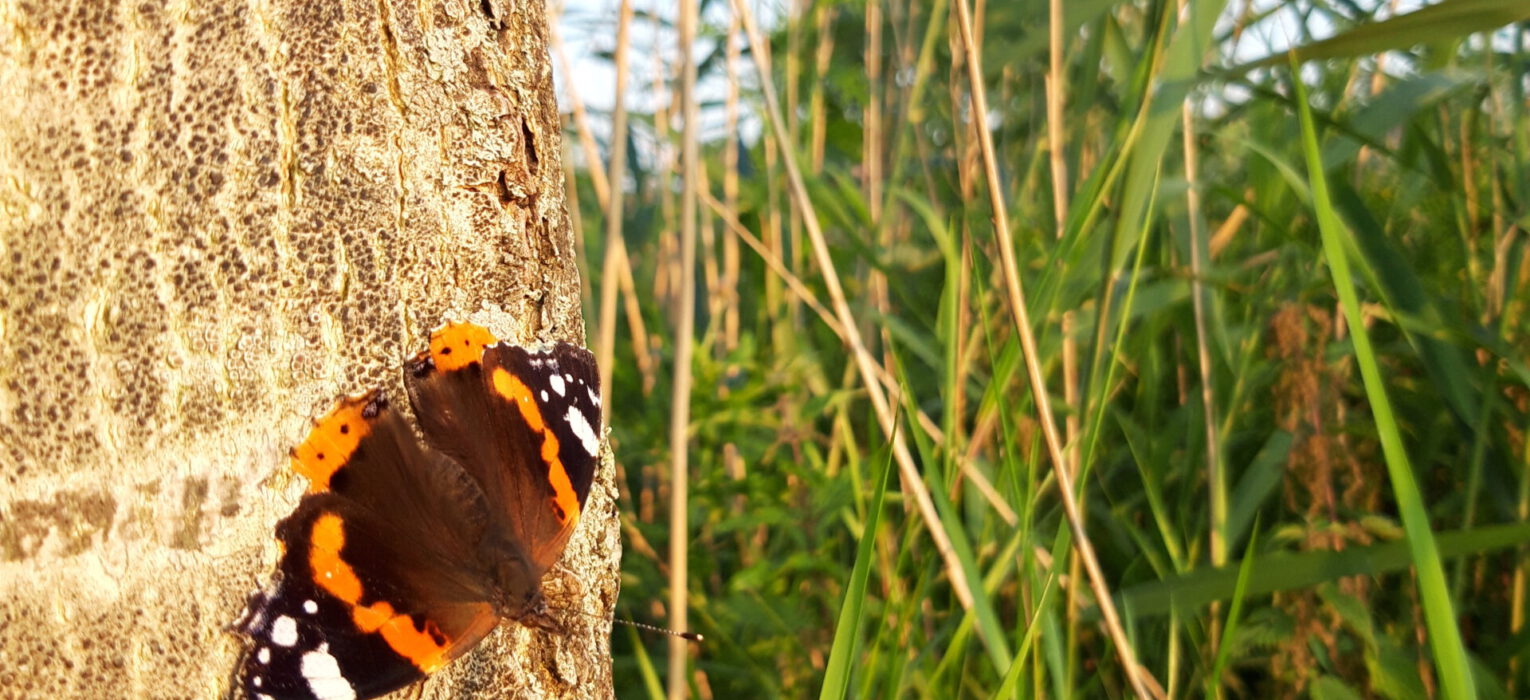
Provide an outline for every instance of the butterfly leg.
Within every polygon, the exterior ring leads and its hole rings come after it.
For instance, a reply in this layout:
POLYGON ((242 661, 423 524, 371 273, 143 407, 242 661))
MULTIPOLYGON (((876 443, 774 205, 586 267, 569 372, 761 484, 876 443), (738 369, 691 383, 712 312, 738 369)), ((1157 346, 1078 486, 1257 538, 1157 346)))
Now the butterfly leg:
POLYGON ((567 635, 567 629, 561 622, 552 616, 544 598, 538 593, 526 605, 514 619, 524 626, 549 632, 560 635, 567 635))

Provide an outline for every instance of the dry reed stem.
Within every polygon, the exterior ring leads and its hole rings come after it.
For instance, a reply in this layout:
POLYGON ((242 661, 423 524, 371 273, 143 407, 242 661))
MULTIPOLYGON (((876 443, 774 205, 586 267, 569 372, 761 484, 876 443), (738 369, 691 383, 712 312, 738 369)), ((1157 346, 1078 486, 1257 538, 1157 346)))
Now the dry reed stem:
MULTIPOLYGON (((881 77, 882 29, 880 0, 867 0, 865 7, 865 23, 867 41, 863 56, 863 63, 867 78, 868 96, 864 110, 862 165, 864 176, 863 184, 870 221, 874 229, 879 228, 881 222, 882 200, 882 173, 881 156, 882 128, 882 94, 881 77)), ((873 288, 883 276, 874 267, 872 273, 873 288)), ((884 289, 877 300, 878 304, 885 304, 886 293, 884 289)))
MULTIPOLYGON (((957 299, 958 318, 955 338, 957 361, 964 368, 978 357, 973 352, 981 346, 976 341, 978 328, 972 310, 981 302, 973 296, 972 273, 975 269, 972 254, 971 226, 966 217, 960 217, 961 257, 957 299)), ((961 202, 971 201, 975 195, 974 173, 977 169, 978 154, 973 124, 969 121, 963 128, 953 129, 953 152, 958 154, 959 162, 956 175, 961 202)), ((952 55, 947 84, 947 94, 952 114, 961 114, 964 102, 958 88, 957 74, 961 70, 962 56, 948 28, 947 39, 951 45, 952 55)), ((968 399, 965 382, 958 380, 952 388, 950 412, 955 418, 951 425, 959 434, 967 413, 968 399)), ((966 451, 954 439, 949 449, 959 453, 962 461, 976 460, 972 430, 966 433, 966 451)), ((905 103, 912 98, 911 87, 905 91, 905 103)), ((1027 617, 1031 611, 1028 599, 1025 605, 1027 617)), ((919 106, 910 104, 909 111, 917 110, 919 106)))
MULTIPOLYGON (((1064 18, 1061 0, 1049 0, 1049 62, 1044 84, 1047 120, 1047 153, 1052 185, 1051 189, 1054 211, 1054 235, 1059 241, 1065 237, 1068 212, 1068 174, 1065 157, 1064 111, 1066 96, 1065 64, 1063 55, 1064 33, 1064 18)), ((1081 406, 1078 344, 1074 337, 1074 312, 1071 308, 1063 313, 1060 322, 1063 393, 1065 404, 1073 409, 1063 419, 1065 454, 1068 473, 1077 474, 1081 468, 1081 454, 1079 438, 1081 406)), ((1068 558, 1065 592, 1067 633, 1071 645, 1076 636, 1081 595, 1078 572, 1079 560, 1075 549, 1068 558)), ((980 26, 972 34, 982 37, 980 26)), ((1069 673, 1071 682, 1072 666, 1070 662, 1069 673)))
MULTIPOLYGON (((709 219, 698 223, 701 250, 698 256, 702 269, 702 283, 706 294, 707 318, 713 323, 720 318, 722 311, 721 274, 718 262, 718 250, 715 230, 709 219)), ((709 179, 705 177, 703 168, 703 187, 709 186, 709 179)), ((709 335, 710 323, 702 332, 703 337, 709 335)))
MULTIPOLYGON (((727 90, 724 106, 724 120, 725 136, 722 164, 723 211, 736 219, 739 190, 739 162, 738 153, 740 141, 738 131, 740 91, 738 80, 738 71, 741 54, 738 38, 739 24, 737 17, 732 17, 725 40, 725 62, 727 90)), ((726 237, 723 244, 723 311, 720 349, 722 356, 738 347, 740 334, 739 286, 741 257, 736 238, 726 237)))
POLYGON ((618 279, 624 303, 625 315, 628 320, 635 361, 642 380, 642 390, 645 395, 652 391, 657 379, 657 361, 651 348, 649 338, 635 286, 635 281, 623 237, 617 246, 620 257, 617 267, 618 279))
MULTIPOLYGON (((1064 110, 1067 96, 1063 46, 1065 41, 1063 27, 1065 21, 1062 0, 1049 0, 1049 65, 1045 84, 1046 100, 1048 159, 1052 182, 1055 234, 1058 241, 1064 237, 1069 206, 1068 171, 1065 154, 1064 110)), ((1078 348, 1073 335, 1074 314, 1071 310, 1063 315, 1061 324, 1064 401, 1074 409, 1063 418, 1069 468, 1076 474, 1080 469, 1081 452, 1079 448, 1080 414, 1080 379, 1077 360, 1078 348)), ((976 28, 976 35, 981 35, 981 28, 976 28)))
MULTIPOLYGON (((1514 568, 1511 586, 1511 608, 1510 633, 1518 635, 1525 626, 1526 622, 1527 579, 1530 579, 1530 547, 1521 545, 1518 549, 1519 553, 1519 562, 1514 568)), ((1521 487, 1518 495, 1517 514, 1521 522, 1530 521, 1530 438, 1521 442, 1521 487)), ((1518 671, 1524 653, 1516 654, 1510 665, 1511 671, 1518 671)), ((1509 690, 1512 695, 1516 689, 1513 683, 1518 677, 1518 673, 1511 673, 1509 690)), ((1522 428, 1524 436, 1530 437, 1530 421, 1522 428)))
POLYGON ((1064 37, 1063 26, 1064 21, 1062 0, 1049 0, 1049 67, 1046 80, 1046 103, 1048 156, 1053 185, 1052 189, 1056 236, 1060 239, 1064 236, 1069 202, 1067 189, 1068 175, 1064 149, 1064 108, 1066 97, 1066 83, 1063 50, 1064 37))
POLYGON ((1187 98, 1181 116, 1184 122, 1184 178, 1189 185, 1184 196, 1190 216, 1190 298, 1195 316, 1195 356, 1201 371, 1201 403, 1206 414, 1206 481, 1211 496, 1212 524, 1210 531, 1210 554, 1213 566, 1219 567, 1227 563, 1227 544, 1222 535, 1222 528, 1227 520, 1227 496, 1222 483, 1216 428, 1216 391, 1212 384, 1212 352, 1206 325, 1206 283, 1202 281, 1204 270, 1201 261, 1206 233, 1200 224, 1201 194, 1195 187, 1198 180, 1198 154, 1195 147, 1195 114, 1187 98))
POLYGON ((1246 205, 1239 203, 1232 211, 1209 240, 1208 251, 1208 261, 1216 259, 1224 248, 1230 243, 1237 232, 1250 215, 1250 211, 1246 205))
MULTIPOLYGON (((624 238, 617 236, 616 241, 616 275, 634 342, 634 354, 646 394, 655 382, 655 368, 647 342, 647 334, 641 314, 630 264, 626 251, 624 238)), ((574 81, 570 79, 566 86, 576 134, 588 165, 586 172, 590 175, 598 207, 609 216, 610 198, 608 173, 599 167, 600 159, 598 150, 574 81)), ((614 324, 610 331, 611 347, 602 353, 607 330, 602 326, 597 329, 597 361, 602 370, 602 387, 610 387, 609 369, 614 348, 614 324)), ((549 8, 550 41, 565 75, 570 75, 570 66, 556 31, 556 19, 549 8)), ((615 114, 613 114, 613 152, 625 145, 625 137, 615 138, 615 114)), ((608 247, 603 265, 603 280, 611 279, 607 269, 613 249, 608 247)), ((577 190, 570 181, 568 196, 571 202, 577 203, 577 190)), ((608 419, 610 401, 603 401, 603 423, 608 419)), ((626 50, 618 50, 616 60, 625 63, 626 50)), ((571 220, 577 217, 577 208, 571 206, 571 220)), ((573 230, 582 232, 582 227, 575 225, 573 230)), ((623 86, 626 82, 619 77, 618 84, 623 86)))
MULTIPOLYGON (((653 65, 651 92, 655 97, 664 96, 665 100, 656 103, 653 116, 654 136, 654 176, 651 180, 660 212, 659 221, 657 261, 672 260, 676 253, 670 228, 676 217, 673 192, 675 158, 671 142, 671 114, 676 96, 668 83, 670 69, 665 59, 665 52, 652 49, 653 65)), ((668 317, 672 316, 670 265, 658 264, 652 282, 652 297, 662 310, 661 316, 668 317)), ((664 8, 674 6, 669 0, 654 0, 650 10, 653 32, 653 47, 662 45, 664 25, 661 19, 664 8)))
MULTIPOLYGON (((617 295, 621 276, 618 270, 629 266, 622 234, 624 197, 620 183, 625 180, 626 162, 627 116, 625 105, 625 92, 628 74, 628 48, 632 9, 631 0, 621 0, 619 12, 614 60, 616 73, 613 100, 609 182, 617 184, 616 190, 605 200, 605 238, 597 346, 597 363, 602 390, 607 398, 601 405, 601 429, 609 425, 614 357, 617 295)), ((595 163, 588 169, 592 172, 600 171, 595 163)))
MULTIPOLYGON (((701 248, 699 256, 706 293, 705 299, 707 311, 708 326, 701 333, 703 338, 713 336, 709 344, 715 357, 720 349, 713 332, 723 311, 722 271, 719 262, 719 248, 716 233, 711 217, 703 216, 699 224, 699 241, 701 248)), ((698 172, 700 192, 709 193, 712 189, 712 182, 706 167, 701 167, 698 172)), ((732 236, 726 239, 733 240, 732 236)))
MULTIPOLYGON (((698 207, 698 195, 702 186, 699 174, 699 118, 696 93, 697 67, 692 51, 697 32, 698 0, 684 0, 680 5, 678 42, 681 64, 681 98, 683 122, 681 158, 682 173, 679 270, 677 275, 679 309, 675 332, 673 383, 670 422, 671 478, 671 501, 669 537, 670 573, 669 588, 670 628, 676 630, 688 630, 688 547, 690 542, 688 520, 688 434, 692 378, 692 357, 695 320, 695 271, 698 207)), ((682 700, 688 693, 689 642, 679 637, 670 637, 668 648, 667 688, 669 700, 682 700)))
POLYGON ((605 173, 599 166, 601 159, 587 117, 567 55, 561 40, 556 17, 548 16, 549 43, 562 71, 569 79, 564 86, 576 128, 576 133, 588 165, 587 169, 600 206, 604 209, 609 198, 609 184, 605 173))
MULTIPOLYGON (((781 148, 794 148, 801 142, 798 109, 798 90, 800 70, 800 29, 803 0, 789 0, 786 21, 788 48, 786 52, 784 85, 786 89, 784 116, 786 120, 786 139, 782 140, 781 148)), ((802 241, 802 213, 795 199, 789 197, 786 202, 788 206, 786 218, 786 250, 790 255, 792 269, 800 271, 804 268, 801 261, 802 241)), ((795 332, 802 327, 802 307, 789 296, 785 302, 790 331, 795 332)))
MULTIPOLYGON (((590 308, 594 304, 592 284, 593 280, 588 256, 582 253, 588 250, 584 233, 578 184, 578 176, 569 143, 565 140, 563 146, 563 166, 566 206, 569 218, 569 226, 574 236, 574 249, 581 252, 575 257, 580 277, 581 301, 584 308, 590 308)), ((567 118, 561 121, 563 130, 567 131, 570 127, 567 118)))
POLYGON ((841 286, 804 182, 788 140, 765 55, 766 48, 751 13, 742 0, 733 0, 734 11, 742 18, 758 73, 768 121, 777 141, 780 156, 786 170, 792 199, 800 206, 812 249, 838 318, 845 331, 846 338, 881 427, 892 442, 894 459, 898 463, 902 487, 913 497, 917 509, 945 565, 953 590, 964 609, 970 611, 973 604, 971 586, 940 520, 928 491, 901 434, 895 428, 892 409, 876 373, 876 364, 865 347, 841 286))
MULTIPOLYGON (((1211 566, 1221 567, 1227 563, 1228 552, 1225 534, 1228 515, 1226 489, 1220 456, 1214 381, 1212 371, 1206 315, 1207 291, 1203 282, 1207 244, 1202 224, 1198 172, 1199 164, 1193 101, 1187 97, 1181 105, 1183 153, 1185 161, 1186 201, 1191 248, 1190 255, 1192 304, 1197 362, 1201 391, 1206 448, 1206 468, 1208 496, 1208 553, 1211 566)), ((1213 601, 1208 616, 1209 648, 1215 649, 1223 645, 1220 601, 1213 601)), ((1223 688, 1218 679, 1212 679, 1217 697, 1223 697, 1223 688)), ((1181 0, 1180 8, 1182 15, 1186 4, 1181 0)))
POLYGON ((1138 664, 1111 597, 1109 588, 1082 519, 1072 474, 1067 462, 1061 437, 1054 422, 1034 336, 1031 329, 1014 253, 991 135, 985 120, 988 108, 982 77, 980 54, 975 41, 967 0, 954 0, 972 91, 973 117, 977 122, 986 180, 1010 306, 1020 341, 1044 438, 1059 481, 1059 493, 1074 542, 1096 598, 1107 634, 1111 637, 1129 682, 1140 699, 1151 697, 1142 677, 1146 670, 1138 664))
MULTIPOLYGON (((865 31, 867 38, 862 61, 866 75, 868 95, 863 111, 862 148, 862 188, 873 238, 880 249, 886 250, 891 248, 891 231, 883 222, 882 187, 883 183, 881 143, 882 139, 882 44, 883 40, 881 6, 880 0, 867 0, 865 7, 865 31)), ((880 266, 872 265, 867 268, 867 295, 876 314, 884 317, 890 314, 891 302, 888 281, 880 266)), ((880 329, 883 369, 890 373, 894 366, 893 346, 890 329, 884 324, 880 329)))
POLYGON ((822 80, 828 73, 834 47, 834 39, 830 29, 832 16, 835 8, 824 3, 818 3, 815 12, 815 32, 818 43, 815 58, 815 75, 819 81, 809 100, 810 146, 810 164, 815 172, 822 169, 825 157, 827 127, 826 104, 822 80))
POLYGON ((1219 443, 1216 419, 1215 387, 1213 382, 1206 315, 1206 292, 1204 281, 1206 241, 1200 215, 1201 205, 1198 187, 1198 151, 1195 141, 1195 122, 1192 102, 1188 98, 1182 105, 1182 128, 1185 163, 1185 175, 1188 186, 1186 193, 1191 243, 1191 279, 1193 314, 1196 331, 1196 348, 1201 383, 1207 445, 1207 464, 1211 525, 1209 535, 1210 557, 1212 566, 1221 566, 1228 560, 1224 531, 1227 515, 1227 505, 1218 447, 1219 443))

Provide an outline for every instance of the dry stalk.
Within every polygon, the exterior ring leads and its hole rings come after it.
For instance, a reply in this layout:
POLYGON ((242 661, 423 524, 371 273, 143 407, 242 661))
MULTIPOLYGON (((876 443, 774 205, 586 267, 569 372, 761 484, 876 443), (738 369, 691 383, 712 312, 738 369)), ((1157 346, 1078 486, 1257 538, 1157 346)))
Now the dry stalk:
MULTIPOLYGON (((604 202, 605 220, 605 238, 597 344, 597 357, 601 386, 608 400, 602 402, 602 427, 609 425, 614 357, 615 331, 617 315, 617 297, 621 276, 619 270, 626 267, 630 278, 630 267, 622 234, 624 197, 620 183, 625 179, 626 161, 627 113, 625 107, 625 90, 628 72, 628 42, 632 13, 631 0, 622 0, 620 6, 614 59, 616 73, 613 100, 609 183, 616 183, 615 191, 609 193, 604 202)), ((592 174, 601 172, 595 160, 588 169, 592 174)))
MULTIPOLYGON (((698 215, 698 194, 702 187, 699 171, 699 120, 696 95, 697 67, 692 51, 697 31, 698 0, 684 0, 680 6, 678 43, 681 65, 681 98, 683 122, 681 158, 682 173, 679 270, 676 281, 678 285, 678 318, 674 334, 674 375, 670 421, 671 478, 669 610, 670 629, 688 630, 688 549, 690 542, 688 522, 688 441, 695 313, 695 268, 698 215)), ((688 693, 690 643, 681 637, 670 637, 668 649, 668 697, 672 700, 682 700, 688 693)))

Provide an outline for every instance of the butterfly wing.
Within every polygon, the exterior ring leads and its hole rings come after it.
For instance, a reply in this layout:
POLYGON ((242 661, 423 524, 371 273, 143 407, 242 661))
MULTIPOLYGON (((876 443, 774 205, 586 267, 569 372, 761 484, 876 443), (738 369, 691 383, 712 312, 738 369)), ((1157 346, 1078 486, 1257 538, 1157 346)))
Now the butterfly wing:
POLYGON ((310 488, 293 513, 276 527, 282 553, 272 584, 253 596, 237 628, 253 640, 238 669, 239 682, 249 697, 296 698, 348 698, 377 696, 419 679, 470 648, 497 624, 498 618, 488 601, 489 575, 476 569, 475 551, 489 520, 483 497, 467 474, 449 459, 422 447, 408 426, 377 392, 342 401, 318 423, 293 454, 293 469, 310 479, 310 488))
POLYGON ((564 342, 532 348, 499 344, 486 330, 471 324, 450 324, 432 333, 431 348, 407 364, 405 383, 426 442, 459 462, 494 505, 490 533, 503 557, 518 560, 513 574, 499 578, 507 598, 515 601, 535 599, 541 577, 560 557, 586 502, 600 451, 599 427, 600 389, 593 355, 587 350, 564 342))

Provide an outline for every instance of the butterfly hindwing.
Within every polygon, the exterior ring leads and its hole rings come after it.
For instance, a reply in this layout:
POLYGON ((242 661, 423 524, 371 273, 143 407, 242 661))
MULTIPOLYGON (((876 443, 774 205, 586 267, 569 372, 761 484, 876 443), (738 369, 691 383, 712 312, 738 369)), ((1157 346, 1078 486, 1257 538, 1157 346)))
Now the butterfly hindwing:
POLYGON ((277 527, 283 553, 275 579, 267 589, 254 595, 239 628, 255 642, 243 661, 239 682, 252 697, 371 697, 406 685, 437 669, 472 646, 499 622, 490 605, 453 578, 450 570, 423 563, 408 543, 412 535, 335 493, 306 495, 296 511, 277 527))
POLYGON ((282 553, 274 583, 254 595, 238 628, 255 642, 241 661, 238 680, 250 698, 372 697, 415 681, 469 648, 498 622, 488 601, 492 583, 475 556, 486 520, 482 494, 453 461, 420 446, 412 431, 377 392, 342 400, 317 423, 293 454, 293 469, 310 479, 309 490, 295 511, 276 527, 282 553))

